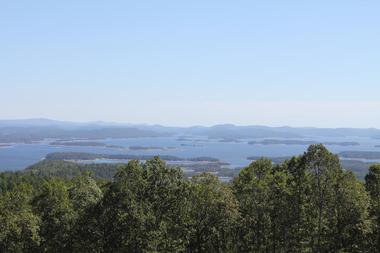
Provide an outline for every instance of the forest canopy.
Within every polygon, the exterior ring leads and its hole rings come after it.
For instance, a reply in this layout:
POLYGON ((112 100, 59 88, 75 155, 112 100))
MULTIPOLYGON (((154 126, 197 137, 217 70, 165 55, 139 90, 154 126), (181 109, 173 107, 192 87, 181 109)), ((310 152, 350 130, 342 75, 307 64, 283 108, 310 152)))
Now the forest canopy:
MULTIPOLYGON (((83 169, 79 174, 71 163, 66 164, 68 177, 63 169, 56 173, 0 173, 0 252, 191 252, 378 252, 380 245, 380 165, 372 165, 363 182, 357 179, 352 172, 343 169, 337 156, 331 153, 322 145, 311 145, 304 154, 277 164, 267 159, 258 159, 245 168, 229 183, 222 183, 215 175, 204 173, 187 178, 180 169, 169 166, 157 156, 143 163, 134 160, 125 165, 112 166, 113 178, 107 173, 104 180, 83 169)), ((99 175, 102 165, 98 165, 94 171, 99 175)), ((47 170, 51 163, 45 163, 47 170)))

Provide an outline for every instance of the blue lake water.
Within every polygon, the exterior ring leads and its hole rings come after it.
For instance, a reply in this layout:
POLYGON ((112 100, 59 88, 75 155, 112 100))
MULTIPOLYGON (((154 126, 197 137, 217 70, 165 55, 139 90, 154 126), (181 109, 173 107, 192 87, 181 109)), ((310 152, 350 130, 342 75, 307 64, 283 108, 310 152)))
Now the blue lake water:
MULTIPOLYGON (((0 147, 0 171, 11 170, 20 170, 41 160, 49 153, 56 152, 81 152, 107 154, 159 155, 171 155, 186 158, 205 156, 217 158, 222 161, 230 163, 232 168, 247 166, 250 162, 246 157, 253 156, 289 156, 302 154, 307 149, 308 145, 250 145, 247 143, 253 139, 240 140, 238 143, 232 142, 222 142, 218 140, 210 140, 203 137, 192 137, 193 141, 181 141, 176 137, 159 137, 155 138, 144 138, 114 139, 94 140, 97 142, 101 142, 112 145, 116 145, 126 147, 123 149, 100 147, 53 146, 49 145, 51 140, 33 144, 15 144, 9 147, 0 147), (175 147, 175 149, 161 150, 128 150, 129 146, 158 147, 175 147)), ((375 145, 380 145, 380 140, 368 138, 351 137, 337 138, 329 138, 323 137, 317 138, 314 137, 302 139, 322 142, 345 142, 350 141, 359 142, 360 146, 346 146, 330 145, 326 146, 333 152, 336 153, 344 151, 380 151, 380 148, 376 148, 375 145)), ((261 139, 255 139, 256 141, 261 139)))

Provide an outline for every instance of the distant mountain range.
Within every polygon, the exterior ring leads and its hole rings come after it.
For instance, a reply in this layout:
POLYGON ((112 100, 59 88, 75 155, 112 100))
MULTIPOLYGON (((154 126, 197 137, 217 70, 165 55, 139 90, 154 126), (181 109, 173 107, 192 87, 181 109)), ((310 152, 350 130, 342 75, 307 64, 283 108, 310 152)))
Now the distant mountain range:
POLYGON ((203 136, 214 139, 230 139, 281 138, 327 137, 350 137, 354 136, 361 137, 380 138, 380 130, 373 128, 364 129, 350 128, 336 128, 288 127, 248 126, 238 126, 230 124, 218 125, 207 127, 203 126, 183 127, 174 127, 158 125, 146 125, 115 123, 101 122, 103 121, 81 123, 75 122, 60 121, 40 118, 40 119, 0 120, 0 143, 19 142, 30 142, 42 140, 48 138, 62 139, 69 138, 97 139, 108 138, 155 137, 181 135, 190 135, 203 136))

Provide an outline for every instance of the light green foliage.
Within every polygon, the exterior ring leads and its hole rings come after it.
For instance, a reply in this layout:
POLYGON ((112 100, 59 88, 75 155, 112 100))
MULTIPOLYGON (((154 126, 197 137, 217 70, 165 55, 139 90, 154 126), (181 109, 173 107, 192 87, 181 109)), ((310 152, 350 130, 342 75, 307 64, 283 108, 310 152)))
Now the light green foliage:
POLYGON ((72 180, 72 184, 69 189, 69 195, 72 202, 74 208, 77 212, 81 212, 85 210, 89 207, 95 205, 102 197, 102 191, 94 179, 92 179, 89 173, 85 173, 81 176, 77 177, 72 180))

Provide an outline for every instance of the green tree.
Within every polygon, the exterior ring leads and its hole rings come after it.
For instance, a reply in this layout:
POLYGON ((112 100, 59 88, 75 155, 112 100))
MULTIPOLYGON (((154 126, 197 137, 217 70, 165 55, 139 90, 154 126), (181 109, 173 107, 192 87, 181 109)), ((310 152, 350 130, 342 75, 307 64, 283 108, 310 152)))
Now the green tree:
POLYGON ((330 247, 329 252, 367 252, 366 239, 370 230, 368 216, 369 199, 364 187, 363 183, 358 181, 352 172, 341 171, 339 174, 334 189, 333 201, 329 204, 330 214, 328 219, 330 226, 328 238, 330 238, 330 247))
POLYGON ((97 225, 96 216, 96 206, 102 198, 102 191, 94 179, 92 179, 89 173, 84 173, 84 174, 73 179, 69 189, 69 196, 75 212, 76 219, 71 231, 71 238, 72 248, 74 252, 92 252, 98 244, 93 245, 93 241, 98 235, 96 225, 97 225))
POLYGON ((308 231, 310 235, 310 247, 313 252, 360 252, 364 249, 362 244, 367 231, 367 206, 368 200, 363 185, 356 180, 353 174, 344 172, 340 164, 339 157, 331 153, 322 145, 311 145, 301 159, 301 165, 310 176, 310 206, 307 207, 306 212, 308 231))
POLYGON ((242 170, 239 175, 233 182, 233 187, 236 197, 239 202, 239 209, 241 216, 239 230, 239 242, 238 244, 239 252, 265 252, 270 250, 269 242, 271 239, 271 223, 269 211, 270 207, 269 200, 269 179, 272 168, 272 163, 270 160, 262 159, 252 163, 250 166, 242 170))
POLYGON ((189 252, 230 252, 235 249, 234 233, 239 215, 238 208, 238 204, 229 186, 220 182, 217 176, 205 173, 194 177, 191 179, 192 185, 191 200, 192 206, 191 210, 192 232, 190 238, 189 252))
POLYGON ((150 229, 148 237, 153 239, 149 242, 149 251, 156 252, 184 252, 189 242, 189 216, 191 205, 189 200, 190 194, 190 188, 188 180, 185 179, 181 169, 168 167, 160 158, 156 157, 146 162, 144 166, 144 174, 147 184, 144 194, 146 199, 150 206, 154 219, 148 221, 150 229))
POLYGON ((288 174, 287 189, 288 187, 289 194, 286 199, 286 203, 283 210, 287 213, 285 214, 286 220, 286 224, 283 231, 285 240, 285 252, 308 252, 310 244, 309 239, 310 235, 314 228, 310 224, 310 215, 309 215, 311 208, 311 174, 307 172, 301 161, 303 157, 294 157, 287 161, 281 165, 288 174))
POLYGON ((69 194, 68 189, 64 182, 56 179, 52 179, 47 181, 46 181, 42 187, 41 193, 35 198, 34 203, 35 210, 41 220, 40 232, 41 240, 41 252, 71 252, 71 246, 70 235, 75 216, 72 204, 69 198, 69 194))
POLYGON ((189 182, 184 178, 180 169, 175 169, 167 167, 165 163, 158 158, 154 158, 143 165, 136 161, 129 162, 127 166, 123 168, 116 174, 114 182, 110 184, 109 190, 105 194, 99 206, 101 210, 99 218, 101 222, 101 229, 100 238, 103 248, 103 252, 184 252, 188 244, 189 228, 189 212, 190 206, 189 197, 190 191, 189 182))
POLYGON ((289 177, 288 171, 284 169, 285 167, 277 165, 272 167, 271 173, 267 176, 268 186, 268 207, 267 212, 269 213, 270 221, 270 237, 268 243, 271 252, 285 252, 288 247, 289 238, 290 234, 289 227, 289 219, 290 213, 289 208, 290 206, 288 200, 291 193, 290 189, 288 185, 289 177))
POLYGON ((329 236, 329 231, 331 212, 329 205, 332 200, 334 188, 338 174, 342 170, 339 162, 339 158, 331 153, 322 145, 311 145, 302 158, 302 164, 305 168, 305 170, 311 174, 311 208, 308 214, 314 228, 309 232, 311 233, 310 244, 313 252, 328 252, 330 239, 329 236))
POLYGON ((147 183, 144 177, 144 170, 141 164, 137 161, 130 161, 128 165, 120 169, 115 176, 114 182, 110 184, 109 190, 105 192, 104 196, 98 207, 100 227, 99 239, 102 246, 102 252, 143 252, 148 248, 149 236, 148 238, 149 220, 154 218, 149 204, 146 199, 145 192, 147 187, 147 183))
MULTIPOLYGON (((8 173, 0 174, 0 252, 73 252, 77 253, 126 252, 142 253, 173 252, 245 252, 286 253, 290 252, 311 253, 368 253, 379 252, 380 244, 380 165, 372 165, 364 182, 358 181, 352 172, 343 170, 338 157, 330 152, 322 145, 311 145, 304 154, 277 165, 267 159, 259 159, 240 171, 232 183, 221 183, 216 175, 200 174, 189 180, 185 178, 181 170, 167 165, 157 157, 144 163, 132 161, 118 170, 114 178, 101 186, 87 173, 72 179, 70 175, 64 180, 43 178, 27 173, 16 174, 8 173)), ((75 164, 70 164, 70 173, 76 170, 75 164)), ((66 173, 61 168, 59 173, 66 173)))
POLYGON ((19 184, 21 185, 14 186, 12 191, 9 191, 0 196, 0 252, 13 252, 17 253, 28 252, 37 252, 40 241, 39 232, 39 228, 40 220, 32 211, 31 201, 33 197, 33 190, 31 186, 26 184, 19 184))
POLYGON ((365 185, 366 189, 369 194, 370 198, 370 209, 369 207, 370 218, 372 222, 372 231, 369 246, 372 252, 377 252, 380 248, 380 165, 374 165, 370 167, 369 172, 365 178, 365 185))
POLYGON ((102 197, 102 191, 94 179, 92 179, 89 173, 85 173, 81 176, 76 177, 72 180, 72 184, 69 189, 69 196, 73 204, 74 209, 78 212, 82 212, 91 206, 95 205, 102 197))
POLYGON ((293 213, 289 204, 291 192, 289 185, 289 172, 286 166, 273 165, 271 161, 266 159, 262 159, 254 162, 248 167, 242 170, 233 183, 234 190, 238 200, 241 214, 241 218, 239 226, 240 230, 239 241, 239 252, 288 252, 290 235, 291 235, 291 224, 289 219, 293 213))
POLYGON ((352 173, 344 171, 341 167, 338 157, 329 152, 323 145, 312 145, 303 156, 293 158, 280 165, 273 165, 271 161, 263 159, 253 163, 247 168, 243 169, 233 183, 233 187, 239 203, 239 209, 241 214, 239 242, 239 252, 364 252, 365 248, 364 242, 369 229, 367 217, 368 198, 362 183, 357 180, 352 173))

